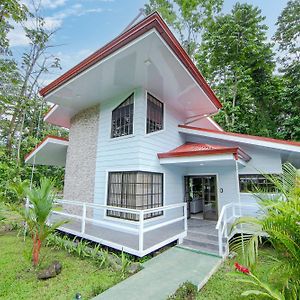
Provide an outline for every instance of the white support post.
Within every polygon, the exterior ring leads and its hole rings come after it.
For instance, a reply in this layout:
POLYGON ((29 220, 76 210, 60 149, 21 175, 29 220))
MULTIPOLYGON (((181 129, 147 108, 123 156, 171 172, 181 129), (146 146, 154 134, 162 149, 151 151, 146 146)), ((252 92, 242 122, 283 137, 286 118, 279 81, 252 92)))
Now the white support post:
POLYGON ((184 216, 184 229, 186 233, 187 231, 187 226, 188 228, 187 223, 187 203, 184 203, 184 212, 183 210, 184 216))
POLYGON ((82 219, 81 230, 81 234, 84 234, 85 233, 86 217, 86 203, 83 203, 82 212, 82 219))
POLYGON ((144 243, 144 212, 142 209, 139 213, 139 251, 142 255, 144 243))
POLYGON ((227 239, 228 236, 228 228, 227 223, 228 225, 227 221, 228 223, 227 216, 227 206, 224 212, 224 225, 222 225, 226 227, 225 228, 224 234, 227 239))
POLYGON ((219 251, 219 256, 223 257, 223 251, 222 247, 223 249, 222 232, 222 228, 220 225, 220 228, 218 230, 218 235, 219 251))

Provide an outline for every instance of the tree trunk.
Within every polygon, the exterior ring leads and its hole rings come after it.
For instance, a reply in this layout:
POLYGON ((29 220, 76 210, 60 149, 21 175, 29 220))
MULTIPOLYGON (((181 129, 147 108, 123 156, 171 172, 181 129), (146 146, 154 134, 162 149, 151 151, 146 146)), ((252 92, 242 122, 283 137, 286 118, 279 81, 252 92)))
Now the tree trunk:
POLYGON ((20 159, 20 151, 23 135, 24 123, 25 121, 26 111, 25 109, 22 115, 22 117, 20 131, 18 142, 17 149, 17 162, 19 165, 20 159))
POLYGON ((33 239, 33 251, 32 255, 33 265, 36 267, 38 265, 39 261, 39 257, 41 246, 41 241, 38 236, 37 234, 36 234, 33 239))

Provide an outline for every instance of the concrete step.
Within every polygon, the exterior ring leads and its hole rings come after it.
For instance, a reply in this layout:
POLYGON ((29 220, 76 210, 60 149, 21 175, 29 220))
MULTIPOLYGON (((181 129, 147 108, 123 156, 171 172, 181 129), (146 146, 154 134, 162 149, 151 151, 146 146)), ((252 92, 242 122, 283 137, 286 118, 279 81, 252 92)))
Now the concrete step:
MULTIPOLYGON (((187 231, 187 236, 186 238, 190 240, 198 241, 202 242, 203 241, 205 242, 218 243, 218 235, 216 234, 212 234, 206 233, 190 230, 187 231)), ((226 243, 226 238, 223 238, 223 243, 226 243)))
MULTIPOLYGON (((183 243, 190 244, 191 246, 193 245, 199 247, 201 247, 214 250, 219 250, 219 246, 218 243, 207 241, 196 241, 188 238, 184 238, 183 243)), ((225 247, 225 245, 227 244, 223 243, 223 247, 225 247)))
MULTIPOLYGON (((208 244, 201 244, 198 242, 188 240, 184 240, 182 244, 178 245, 178 247, 184 248, 192 250, 197 250, 206 253, 217 255, 219 255, 219 249, 218 245, 208 244)), ((223 245, 223 252, 225 249, 225 245, 223 245)))

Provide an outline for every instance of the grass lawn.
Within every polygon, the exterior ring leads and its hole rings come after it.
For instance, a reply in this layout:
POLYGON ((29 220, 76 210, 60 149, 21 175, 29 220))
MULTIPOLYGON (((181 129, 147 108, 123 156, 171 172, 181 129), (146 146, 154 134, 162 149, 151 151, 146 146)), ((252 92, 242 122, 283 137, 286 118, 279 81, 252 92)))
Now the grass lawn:
POLYGON ((36 272, 32 267, 30 259, 31 244, 29 238, 25 243, 21 237, 17 237, 16 232, 0 232, 0 299, 44 299, 42 300, 51 299, 74 299, 77 292, 81 294, 83 299, 89 299, 121 281, 121 275, 107 268, 99 269, 92 261, 87 259, 83 260, 64 251, 53 250, 47 247, 42 248, 42 260, 41 267, 46 267, 54 260, 59 260, 62 264, 62 272, 57 277, 42 281, 37 279, 36 272))
MULTIPOLYGON (((241 296, 241 293, 246 290, 255 289, 253 285, 244 285, 236 281, 234 277, 228 275, 229 271, 230 272, 236 271, 233 265, 235 261, 242 262, 239 258, 235 258, 226 260, 217 272, 212 276, 208 282, 197 295, 197 300, 219 300, 224 299, 228 300, 247 299, 258 299, 254 297, 250 298, 251 297, 246 298, 241 296)), ((274 282, 274 286, 276 286, 275 278, 270 278, 269 271, 272 266, 271 260, 269 257, 273 250, 270 248, 265 248, 260 251, 259 257, 259 262, 255 270, 251 270, 257 275, 264 279, 264 281, 274 282)))

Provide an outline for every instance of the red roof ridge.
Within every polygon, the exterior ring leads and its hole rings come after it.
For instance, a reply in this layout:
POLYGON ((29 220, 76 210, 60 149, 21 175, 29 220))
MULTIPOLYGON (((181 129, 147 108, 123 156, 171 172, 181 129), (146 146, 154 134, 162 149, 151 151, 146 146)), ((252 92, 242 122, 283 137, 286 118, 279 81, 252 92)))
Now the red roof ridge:
POLYGON ((69 139, 67 138, 51 135, 47 135, 44 139, 37 144, 29 153, 25 155, 25 160, 37 149, 45 142, 50 138, 63 141, 69 141, 69 139))
POLYGON ((223 131, 219 131, 211 129, 202 128, 193 126, 185 125, 181 125, 181 124, 177 127, 189 129, 214 133, 222 135, 234 136, 244 138, 263 141, 276 143, 281 144, 293 145, 294 146, 300 147, 300 142, 295 141, 278 139, 274 138, 267 137, 257 136, 246 134, 238 133, 223 131))
POLYGON ((99 61, 106 57, 151 29, 155 28, 157 31, 175 53, 178 58, 183 64, 205 92, 216 108, 221 108, 222 105, 196 66, 177 40, 160 15, 156 12, 154 12, 124 32, 119 35, 111 41, 79 63, 62 75, 40 90, 40 95, 45 96, 69 80, 99 61))

